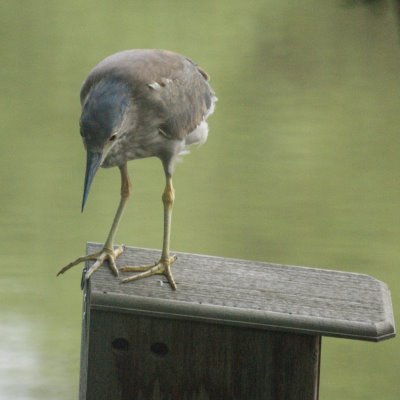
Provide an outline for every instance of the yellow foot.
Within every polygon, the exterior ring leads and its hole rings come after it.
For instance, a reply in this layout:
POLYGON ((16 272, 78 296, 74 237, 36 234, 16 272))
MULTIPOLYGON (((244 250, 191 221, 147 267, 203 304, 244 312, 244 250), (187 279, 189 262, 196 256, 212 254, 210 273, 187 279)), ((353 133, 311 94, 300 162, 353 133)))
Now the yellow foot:
POLYGON ((91 260, 95 260, 92 266, 87 270, 85 275, 85 279, 89 279, 92 274, 107 260, 110 268, 114 275, 118 277, 119 272, 115 262, 118 256, 121 255, 124 249, 124 246, 119 246, 116 250, 107 248, 104 248, 100 251, 89 255, 80 257, 75 260, 64 267, 57 273, 57 276, 61 275, 74 266, 86 261, 91 260))
POLYGON ((171 267, 172 263, 176 260, 177 256, 172 256, 167 259, 162 259, 158 262, 154 264, 150 265, 142 266, 126 266, 119 269, 122 272, 142 272, 127 278, 123 279, 121 283, 125 283, 137 280, 151 276, 157 274, 164 275, 167 279, 173 290, 177 288, 171 271, 171 267))

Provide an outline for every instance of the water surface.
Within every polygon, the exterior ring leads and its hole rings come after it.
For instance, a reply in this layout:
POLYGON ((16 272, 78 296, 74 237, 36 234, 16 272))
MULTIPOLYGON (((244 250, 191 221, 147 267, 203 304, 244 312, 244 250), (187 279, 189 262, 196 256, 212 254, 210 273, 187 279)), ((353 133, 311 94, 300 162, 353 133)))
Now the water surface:
MULTIPOLYGON (((210 119, 211 130, 207 144, 196 150, 177 166, 174 180, 176 195, 171 248, 181 251, 335 269, 370 274, 390 284, 395 309, 399 307, 399 208, 400 44, 395 16, 389 6, 377 13, 363 7, 343 7, 343 2, 307 0, 290 4, 276 0, 179 2, 142 1, 113 3, 104 0, 95 2, 3 1, 0 6, 1 108, 2 134, 0 180, 0 236, 2 263, 0 274, 0 399, 71 399, 77 397, 81 316, 80 268, 56 279, 56 270, 83 252, 86 241, 104 241, 120 195, 118 170, 102 170, 95 179, 84 215, 79 212, 85 157, 78 130, 80 84, 92 66, 108 54, 128 48, 168 48, 192 57, 209 72, 219 100, 215 114, 210 119)), ((400 348, 397 339, 378 344, 326 338, 323 342, 321 399, 397 399, 399 391, 400 348)), ((153 159, 132 162, 129 167, 133 180, 133 197, 119 229, 116 242, 158 249, 161 245, 163 176, 160 161, 153 159)))

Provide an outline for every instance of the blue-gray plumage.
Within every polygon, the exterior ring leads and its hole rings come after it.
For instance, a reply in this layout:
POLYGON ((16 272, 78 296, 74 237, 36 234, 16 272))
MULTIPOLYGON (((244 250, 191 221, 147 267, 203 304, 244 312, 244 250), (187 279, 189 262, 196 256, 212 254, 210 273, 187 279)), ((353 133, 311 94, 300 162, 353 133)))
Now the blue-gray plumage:
POLYGON ((100 166, 105 168, 118 166, 121 173, 121 200, 109 234, 102 251, 95 254, 79 258, 60 270, 59 275, 84 260, 96 260, 86 274, 86 279, 107 260, 113 272, 118 275, 115 260, 123 252, 123 247, 113 249, 113 241, 118 224, 130 192, 130 183, 126 165, 129 160, 155 156, 161 160, 166 178, 166 184, 162 198, 164 205, 164 236, 161 259, 151 266, 119 268, 123 271, 142 272, 122 281, 126 282, 155 274, 164 274, 175 290, 176 286, 170 268, 175 258, 169 254, 170 229, 174 190, 172 184, 173 167, 178 155, 185 153, 187 146, 206 142, 208 131, 207 118, 213 111, 216 99, 213 91, 209 85, 207 74, 189 59, 175 53, 163 50, 130 50, 115 54, 103 60, 92 70, 82 86, 80 97, 82 108, 80 123, 81 136, 87 153, 87 159, 82 206, 84 208, 93 179, 100 166))

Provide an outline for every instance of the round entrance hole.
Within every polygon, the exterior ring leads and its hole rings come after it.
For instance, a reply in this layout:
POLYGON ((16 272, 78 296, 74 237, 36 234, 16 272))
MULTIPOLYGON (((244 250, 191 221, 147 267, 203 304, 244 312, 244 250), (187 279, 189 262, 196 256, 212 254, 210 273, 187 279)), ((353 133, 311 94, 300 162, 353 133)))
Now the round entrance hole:
POLYGON ((164 343, 160 342, 154 342, 150 347, 151 352, 157 356, 161 357, 165 357, 168 354, 169 350, 168 346, 164 343))
POLYGON ((113 350, 121 352, 127 352, 129 349, 129 343, 126 339, 122 338, 116 338, 111 342, 113 350))

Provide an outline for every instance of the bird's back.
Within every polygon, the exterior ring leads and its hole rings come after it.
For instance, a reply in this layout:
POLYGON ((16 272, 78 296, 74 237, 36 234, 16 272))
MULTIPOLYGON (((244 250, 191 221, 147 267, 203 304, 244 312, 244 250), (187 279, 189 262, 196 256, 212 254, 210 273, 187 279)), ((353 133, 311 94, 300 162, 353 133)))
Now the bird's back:
POLYGON ((126 84, 129 88, 133 101, 141 111, 139 125, 154 124, 156 119, 159 124, 160 132, 168 138, 173 139, 183 139, 201 125, 212 111, 216 99, 213 91, 208 83, 208 75, 189 59, 173 52, 162 50, 128 50, 109 56, 95 66, 83 84, 81 91, 81 104, 84 104, 92 88, 104 80, 115 80, 126 84))

